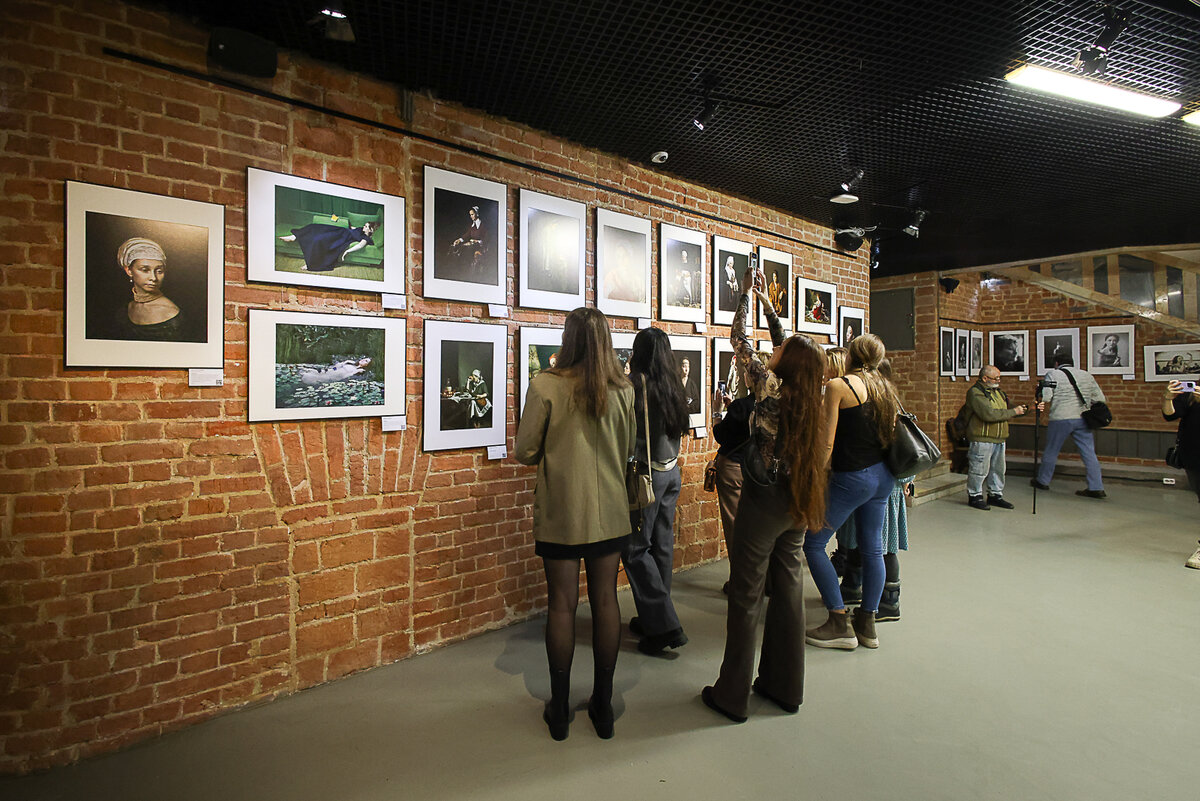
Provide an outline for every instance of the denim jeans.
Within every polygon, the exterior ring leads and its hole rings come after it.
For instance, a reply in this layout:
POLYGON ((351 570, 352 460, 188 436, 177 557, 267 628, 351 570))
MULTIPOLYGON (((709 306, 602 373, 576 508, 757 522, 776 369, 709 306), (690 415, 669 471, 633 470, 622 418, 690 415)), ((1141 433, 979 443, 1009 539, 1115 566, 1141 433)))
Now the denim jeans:
POLYGON ((813 577, 827 609, 836 611, 844 609, 836 572, 826 551, 826 547, 835 530, 852 514, 856 515, 857 539, 863 566, 862 607, 865 611, 876 612, 883 589, 885 574, 881 543, 881 534, 888 498, 897 481, 881 462, 861 470, 831 473, 826 505, 826 526, 818 531, 809 530, 805 536, 803 550, 813 577))
POLYGON ((682 628, 670 595, 672 579, 674 538, 673 530, 677 500, 681 487, 681 467, 677 464, 669 471, 651 470, 655 501, 644 509, 631 515, 642 517, 642 526, 632 532, 623 551, 622 557, 640 622, 647 635, 658 635, 682 628))
POLYGON ((1006 464, 1005 454, 1006 450, 1006 443, 970 442, 968 450, 968 470, 967 487, 968 495, 973 497, 982 495, 985 479, 987 479, 987 490, 990 495, 1002 495, 1004 487, 1006 464))
POLYGON ((1095 453, 1093 432, 1080 417, 1062 420, 1050 420, 1047 426, 1046 443, 1037 476, 1038 483, 1049 485, 1055 469, 1058 454, 1067 437, 1071 436, 1079 450, 1085 469, 1088 490, 1099 491, 1103 489, 1100 465, 1095 453))

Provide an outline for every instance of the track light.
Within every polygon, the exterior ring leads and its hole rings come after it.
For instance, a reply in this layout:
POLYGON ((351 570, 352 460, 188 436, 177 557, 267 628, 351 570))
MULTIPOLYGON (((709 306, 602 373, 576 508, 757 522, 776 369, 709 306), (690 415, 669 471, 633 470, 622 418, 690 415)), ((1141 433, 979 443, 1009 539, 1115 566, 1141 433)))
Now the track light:
POLYGON ((834 191, 830 197, 830 202, 840 204, 849 204, 858 202, 859 197, 854 190, 865 175, 863 169, 856 169, 850 178, 845 180, 839 184, 838 189, 834 191))
POLYGON ((916 209, 913 213, 912 222, 903 228, 902 232, 914 238, 919 238, 919 229, 921 224, 927 215, 927 211, 920 209, 916 209))
POLYGON ((881 249, 879 240, 875 239, 872 243, 870 253, 869 270, 877 270, 880 266, 880 253, 881 249))
POLYGON ((836 245, 842 250, 855 251, 862 245, 863 239, 867 233, 875 230, 876 226, 868 227, 849 227, 836 229, 834 236, 836 245))
POLYGON ((1107 53, 1109 49, 1128 24, 1128 12, 1117 9, 1112 3, 1102 3, 1101 7, 1105 17, 1105 25, 1091 46, 1083 48, 1075 57, 1071 66, 1085 75, 1104 75, 1107 65, 1107 53))
POLYGON ((346 13, 336 7, 323 7, 317 15, 309 21, 310 25, 322 27, 324 38, 334 41, 353 43, 356 39, 352 26, 346 13))
POLYGON ((698 115, 693 118, 693 125, 702 132, 711 121, 717 109, 717 103, 709 98, 705 98, 702 110, 698 115))

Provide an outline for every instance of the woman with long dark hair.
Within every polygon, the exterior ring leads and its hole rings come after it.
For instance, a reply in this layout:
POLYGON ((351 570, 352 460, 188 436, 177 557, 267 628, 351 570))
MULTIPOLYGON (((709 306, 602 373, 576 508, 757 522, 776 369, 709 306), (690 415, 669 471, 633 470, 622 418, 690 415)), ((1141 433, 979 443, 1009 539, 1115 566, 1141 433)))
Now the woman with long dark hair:
MULTIPOLYGON (((1196 401, 1195 392, 1183 392, 1181 381, 1171 380, 1167 385, 1161 410, 1166 421, 1178 420, 1177 450, 1182 454, 1181 459, 1191 488, 1200 500, 1200 402, 1196 401)), ((1186 567, 1200 569, 1200 546, 1185 562, 1186 567)))
POLYGON ((591 608, 594 685, 587 711, 600 738, 613 737, 612 684, 621 636, 616 584, 620 555, 630 530, 623 471, 635 444, 633 392, 616 359, 606 318, 595 308, 579 308, 568 314, 556 366, 540 372, 530 383, 514 447, 514 457, 523 464, 537 465, 533 529, 536 553, 543 559, 548 591, 546 645, 552 694, 543 715, 554 740, 566 739, 570 720, 570 672, 574 649, 580 561, 586 566, 588 602, 591 608))
POLYGON ((682 485, 678 457, 681 437, 688 425, 689 417, 680 376, 667 333, 655 328, 645 328, 636 335, 630 358, 630 379, 634 386, 637 438, 635 453, 644 455, 649 441, 654 502, 643 510, 632 514, 632 531, 622 555, 638 615, 630 621, 631 631, 640 637, 638 647, 643 653, 657 654, 668 648, 682 647, 688 642, 670 597, 673 563, 675 506, 682 485), (648 413, 649 431, 645 430, 643 408, 648 413))
POLYGON ((900 402, 894 386, 878 370, 887 353, 881 340, 873 334, 863 334, 852 341, 848 349, 847 374, 827 383, 823 408, 825 453, 821 463, 831 466, 824 527, 810 527, 804 542, 804 553, 829 615, 826 622, 806 635, 807 642, 818 647, 852 650, 860 644, 871 649, 879 646, 874 624, 886 577, 880 539, 888 500, 896 481, 884 463, 884 447, 892 441, 900 402), (852 513, 856 516, 857 541, 862 561, 862 604, 854 611, 853 629, 839 588, 837 575, 825 548, 835 529, 839 528, 852 513))
POLYGON ((819 524, 824 518, 824 465, 821 437, 821 394, 827 360, 821 348, 807 336, 795 335, 783 341, 782 326, 763 289, 763 276, 747 270, 733 323, 731 339, 736 357, 755 399, 750 428, 751 446, 743 458, 743 484, 729 547, 730 573, 726 644, 718 681, 702 690, 703 703, 735 722, 743 722, 751 689, 793 714, 802 702, 804 671, 804 615, 801 558, 805 527, 819 524), (752 287, 764 308, 775 349, 767 366, 760 363, 744 330, 752 287), (758 676, 752 683, 756 630, 765 585, 769 581, 772 589, 767 606, 758 676))

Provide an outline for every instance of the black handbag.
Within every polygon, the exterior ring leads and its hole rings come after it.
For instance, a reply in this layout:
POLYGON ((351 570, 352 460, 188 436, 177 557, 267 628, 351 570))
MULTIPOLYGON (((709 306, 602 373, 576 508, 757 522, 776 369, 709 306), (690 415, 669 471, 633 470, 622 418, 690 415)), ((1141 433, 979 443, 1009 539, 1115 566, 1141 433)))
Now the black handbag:
POLYGON ((897 478, 910 477, 929 469, 940 459, 941 452, 937 445, 925 434, 917 424, 915 415, 905 412, 902 406, 896 419, 894 436, 890 444, 885 448, 884 461, 890 472, 897 478))
POLYGON ((1064 369, 1060 370, 1065 374, 1075 390, 1084 408, 1081 417, 1089 429, 1103 428, 1111 424, 1113 417, 1109 408, 1104 401, 1096 401, 1089 406, 1070 371, 1064 369))
POLYGON ((1165 461, 1168 466, 1177 469, 1184 469, 1183 458, 1183 454, 1178 438, 1176 444, 1168 448, 1165 455, 1165 461))

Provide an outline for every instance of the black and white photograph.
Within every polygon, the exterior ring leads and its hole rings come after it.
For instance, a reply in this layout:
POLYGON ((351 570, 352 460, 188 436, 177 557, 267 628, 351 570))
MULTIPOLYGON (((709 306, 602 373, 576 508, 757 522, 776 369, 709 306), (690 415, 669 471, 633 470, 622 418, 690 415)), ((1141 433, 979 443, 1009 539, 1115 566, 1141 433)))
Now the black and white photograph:
POLYGON ((250 309, 248 321, 248 405, 250 422, 389 416, 405 414, 406 347, 406 320, 401 318, 250 309))
POLYGON ((586 204, 522 189, 519 193, 520 217, 519 239, 518 302, 523 307, 570 311, 585 304, 586 204))
POLYGON ((255 168, 247 168, 247 279, 254 281, 402 295, 405 291, 406 221, 404 198, 255 168))
POLYGON ((631 373, 630 360, 632 352, 633 342, 636 336, 636 332, 614 331, 611 334, 613 345, 615 355, 625 375, 628 377, 631 373))
MULTIPOLYGON (((750 243, 721 236, 713 236, 713 324, 728 325, 732 323, 738 300, 741 294, 741 281, 749 265, 749 258, 754 246, 750 243)), ((753 304, 747 322, 747 326, 753 326, 753 304)))
POLYGON ((1079 347, 1080 332, 1078 328, 1060 328, 1058 329, 1041 329, 1036 332, 1036 344, 1038 356, 1037 375, 1042 376, 1049 370, 1053 368, 1055 358, 1062 355, 1070 356, 1074 366, 1081 366, 1079 347))
POLYGON ((66 183, 66 252, 65 367, 219 368, 223 366, 224 272, 224 207, 220 205, 70 181, 66 183))
POLYGON ((1144 345, 1145 378, 1147 382, 1157 381, 1186 380, 1200 381, 1200 343, 1190 343, 1186 344, 1160 345, 1144 345))
POLYGON ((705 426, 710 390, 706 377, 707 353, 707 338, 702 336, 669 335, 672 352, 673 351, 689 414, 691 428, 705 426))
POLYGON ((972 330, 970 333, 970 353, 969 376, 977 376, 984 365, 984 336, 982 331, 972 330))
POLYGON ((865 332, 865 310, 847 306, 839 306, 838 336, 834 341, 844 347, 848 347, 853 340, 865 332))
MULTIPOLYGON (((792 325, 792 300, 791 293, 793 270, 793 256, 789 253, 760 245, 759 250, 759 265, 765 281, 766 293, 771 304, 785 329, 790 329, 792 325)), ((768 327, 766 316, 760 309, 758 326, 765 329, 768 327)))
POLYGON ((1029 372, 1028 348, 1029 338, 1027 330, 1011 330, 1007 331, 993 331, 989 333, 992 364, 996 366, 1001 375, 1016 376, 1027 376, 1029 372))
POLYGON ((424 220, 424 278, 423 293, 425 297, 491 304, 507 304, 507 190, 502 184, 444 170, 427 165, 425 169, 424 220))
POLYGON ((725 391, 735 398, 745 394, 744 389, 740 387, 741 381, 738 370, 734 369, 735 361, 733 347, 728 338, 719 336, 713 338, 713 378, 711 382, 710 391, 716 391, 723 382, 725 386, 725 391))
POLYGON ((596 282, 597 294, 596 307, 605 314, 624 317, 649 318, 652 312, 650 297, 651 241, 651 224, 649 220, 605 209, 596 209, 596 282))
POLYGON ((1135 326, 1131 324, 1124 325, 1092 326, 1087 327, 1087 370, 1094 375, 1124 375, 1133 376, 1135 372, 1134 358, 1135 326))
POLYGON ((948 327, 939 327, 939 376, 951 376, 955 375, 956 356, 955 351, 955 329, 948 327))
POLYGON ((969 353, 970 331, 966 329, 957 329, 955 337, 955 376, 966 377, 969 373, 969 353))
POLYGON ((555 367, 562 341, 563 327, 541 327, 523 326, 520 330, 520 353, 518 369, 520 380, 520 400, 518 411, 523 410, 529 385, 533 378, 543 370, 555 367))
POLYGON ((507 325, 455 322, 426 319, 424 326, 424 449, 428 451, 489 446, 504 444, 507 407, 507 325))
POLYGON ((705 310, 706 234, 701 232, 662 223, 659 228, 660 255, 659 262, 660 319, 689 322, 705 322, 705 310))
POLYGON ((802 277, 797 279, 796 290, 798 306, 795 331, 830 335, 832 342, 837 340, 837 328, 835 314, 837 299, 837 290, 835 284, 802 277))

